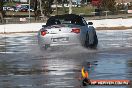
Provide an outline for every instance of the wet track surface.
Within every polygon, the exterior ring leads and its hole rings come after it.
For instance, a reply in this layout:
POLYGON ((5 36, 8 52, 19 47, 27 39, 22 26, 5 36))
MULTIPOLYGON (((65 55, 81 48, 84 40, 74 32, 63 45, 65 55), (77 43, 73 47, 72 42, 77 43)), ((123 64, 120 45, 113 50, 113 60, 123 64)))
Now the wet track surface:
MULTIPOLYGON (((89 78, 92 79, 127 79, 132 80, 132 31, 130 30, 110 31, 106 30, 104 31, 97 31, 97 33, 99 40, 99 44, 97 49, 86 49, 80 46, 71 46, 53 47, 50 49, 46 51, 40 48, 37 41, 37 34, 35 33, 15 34, 0 34, 0 88, 81 88, 81 81, 78 79, 82 76, 80 71, 82 67, 83 66, 87 64, 87 62, 91 62, 93 64, 92 65, 89 72, 89 78)), ((88 86, 84 88, 132 88, 132 86, 128 85, 130 86, 88 86)))

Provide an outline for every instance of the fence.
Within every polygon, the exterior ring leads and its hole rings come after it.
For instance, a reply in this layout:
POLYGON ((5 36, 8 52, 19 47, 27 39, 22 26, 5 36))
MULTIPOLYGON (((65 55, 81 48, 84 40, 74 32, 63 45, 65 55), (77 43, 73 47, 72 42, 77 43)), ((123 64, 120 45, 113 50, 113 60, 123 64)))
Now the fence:
POLYGON ((4 21, 5 22, 1 23, 0 24, 15 24, 28 23, 32 23, 41 22, 45 22, 47 20, 42 20, 41 18, 37 20, 36 21, 34 17, 31 17, 29 20, 29 17, 6 17, 5 16, 4 21))

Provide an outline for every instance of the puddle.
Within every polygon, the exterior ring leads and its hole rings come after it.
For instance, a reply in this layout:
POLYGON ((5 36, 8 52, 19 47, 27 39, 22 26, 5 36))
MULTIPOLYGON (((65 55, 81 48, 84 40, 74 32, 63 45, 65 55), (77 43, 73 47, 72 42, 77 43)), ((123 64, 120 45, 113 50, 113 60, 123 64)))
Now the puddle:
MULTIPOLYGON (((131 48, 132 44, 132 33, 127 31, 107 31, 103 32, 99 31, 97 32, 99 39, 99 44, 97 49, 86 49, 80 46, 72 47, 74 46, 68 47, 61 47, 54 48, 48 51, 44 51, 40 49, 38 44, 37 42, 37 38, 35 33, 19 34, 10 34, 6 35, 6 39, 4 35, 0 35, 0 88, 80 88, 81 83, 82 82, 78 80, 81 75, 81 70, 82 66, 86 65, 90 62, 92 66, 90 67, 89 71, 89 75, 90 79, 127 79, 131 80, 132 78, 132 64, 131 66, 132 60, 131 62, 132 54, 131 56, 132 50, 131 48), (129 50, 119 49, 123 47, 124 48, 129 48, 129 50)), ((130 86, 107 86, 107 88, 130 88, 130 86)), ((88 86, 88 88, 106 88, 106 86, 88 86)))

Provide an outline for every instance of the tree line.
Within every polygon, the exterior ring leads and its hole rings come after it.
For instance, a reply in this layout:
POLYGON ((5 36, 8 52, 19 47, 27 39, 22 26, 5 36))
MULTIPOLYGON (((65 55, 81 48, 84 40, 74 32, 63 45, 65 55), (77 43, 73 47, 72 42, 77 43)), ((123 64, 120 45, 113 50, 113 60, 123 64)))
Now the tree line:
MULTIPOLYGON (((68 3, 71 1, 72 3, 72 0, 29 0, 31 1, 31 6, 35 7, 34 8, 35 19, 37 19, 39 13, 40 14, 42 15, 40 16, 46 17, 50 16, 50 15, 53 11, 51 5, 56 4, 56 7, 57 5, 57 4, 61 4, 64 11, 65 13, 64 3, 70 4, 68 3)), ((116 6, 115 8, 116 3, 115 0, 97 0, 99 1, 96 7, 99 9, 104 10, 108 10, 113 12, 114 10, 115 12, 116 6)), ((0 21, 2 22, 4 17, 3 8, 3 0, 0 0, 0 21)), ((90 2, 93 0, 83 0, 80 2, 87 2, 85 1, 90 2)), ((12 1, 14 0, 9 0, 12 1)), ((57 7, 56 8, 57 11, 57 7)))

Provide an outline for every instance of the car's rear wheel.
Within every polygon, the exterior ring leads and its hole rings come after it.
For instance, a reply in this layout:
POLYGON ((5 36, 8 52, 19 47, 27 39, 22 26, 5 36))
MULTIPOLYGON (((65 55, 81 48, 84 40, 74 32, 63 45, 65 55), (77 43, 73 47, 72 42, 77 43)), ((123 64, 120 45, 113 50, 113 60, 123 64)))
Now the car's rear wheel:
POLYGON ((85 45, 85 47, 89 48, 87 47, 92 48, 96 48, 98 44, 98 39, 96 34, 94 35, 94 39, 93 44, 89 44, 89 34, 87 32, 86 36, 85 45))
POLYGON ((92 48, 96 48, 98 44, 98 39, 96 33, 94 36, 94 40, 92 45, 91 46, 92 48))
POLYGON ((86 37, 86 38, 84 46, 88 48, 89 46, 89 34, 87 32, 86 37))

